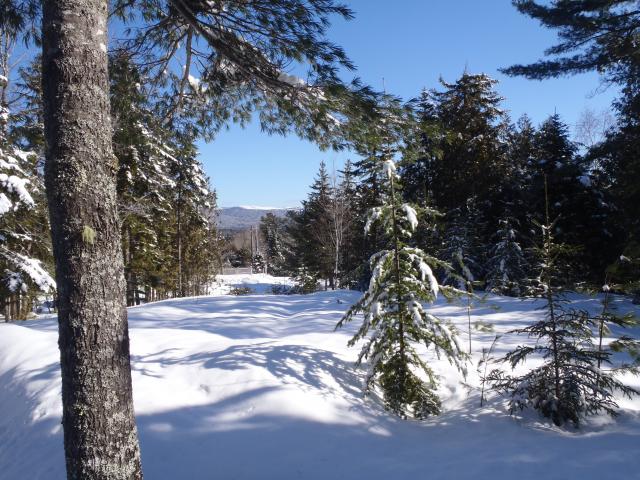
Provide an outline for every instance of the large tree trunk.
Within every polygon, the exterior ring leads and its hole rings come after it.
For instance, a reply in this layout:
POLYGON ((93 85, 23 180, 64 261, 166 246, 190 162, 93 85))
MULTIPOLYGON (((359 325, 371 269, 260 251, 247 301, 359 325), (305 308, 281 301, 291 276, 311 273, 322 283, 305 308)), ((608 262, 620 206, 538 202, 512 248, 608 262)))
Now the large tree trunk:
POLYGON ((45 179, 51 223, 59 306, 59 344, 61 356, 64 442, 68 479, 103 480, 142 479, 139 449, 133 408, 121 238, 116 206, 115 170, 116 162, 112 152, 106 45, 107 41, 107 0, 44 0, 43 5, 43 77, 46 147, 45 179))

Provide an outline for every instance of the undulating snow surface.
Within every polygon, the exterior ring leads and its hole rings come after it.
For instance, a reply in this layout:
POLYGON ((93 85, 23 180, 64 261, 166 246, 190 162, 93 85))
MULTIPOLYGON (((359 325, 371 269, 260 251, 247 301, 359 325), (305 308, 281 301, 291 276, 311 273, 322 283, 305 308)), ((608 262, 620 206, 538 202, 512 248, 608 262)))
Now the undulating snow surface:
MULTIPOLYGON (((536 303, 493 296, 473 310, 473 320, 492 324, 495 332, 473 331, 473 358, 466 381, 444 361, 432 360, 442 377, 440 391, 446 411, 443 415, 423 422, 401 420, 387 414, 374 396, 363 400, 361 389, 362 371, 352 366, 359 349, 345 346, 358 324, 336 332, 332 329, 348 306, 358 298, 358 292, 337 291, 305 295, 279 296, 260 294, 239 297, 224 295, 165 301, 129 309, 135 403, 146 479, 370 479, 569 479, 640 478, 640 400, 621 400, 622 414, 615 420, 597 416, 580 431, 561 430, 531 414, 518 418, 508 416, 502 399, 493 398, 480 409, 476 366, 482 347, 489 346, 495 335, 528 323, 536 303)), ((64 479, 57 330, 55 317, 0 326, 0 479, 64 479)), ((434 308, 438 315, 452 319, 460 328, 461 344, 466 346, 466 308, 441 302, 434 308)), ((261 285, 283 282, 258 276, 243 279, 227 278, 223 283, 261 285)), ((525 340, 506 335, 498 341, 496 355, 525 340)), ((600 304, 594 299, 575 297, 580 306, 597 310, 600 304)), ((617 299, 621 310, 632 306, 617 299)), ((629 378, 629 382, 640 388, 639 379, 629 378)))

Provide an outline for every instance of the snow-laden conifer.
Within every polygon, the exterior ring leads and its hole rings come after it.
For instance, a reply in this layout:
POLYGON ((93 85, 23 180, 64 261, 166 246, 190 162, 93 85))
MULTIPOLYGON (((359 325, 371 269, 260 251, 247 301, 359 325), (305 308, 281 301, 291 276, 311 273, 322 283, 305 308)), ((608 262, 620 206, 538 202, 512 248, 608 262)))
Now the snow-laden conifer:
MULTIPOLYGON (((29 230, 36 215, 32 213, 38 206, 35 199, 39 192, 40 183, 34 170, 36 154, 22 150, 12 143, 6 134, 10 111, 0 103, 0 276, 1 280, 0 291, 9 295, 23 294, 31 290, 51 293, 55 288, 55 282, 39 259, 34 256, 34 245, 39 239, 29 230)), ((2 77, 0 83, 7 81, 2 77)))
MULTIPOLYGON (((380 166, 386 181, 379 205, 370 211, 365 228, 368 232, 377 223, 386 236, 386 248, 374 254, 370 259, 372 274, 368 289, 357 303, 351 307, 338 324, 337 328, 352 320, 359 313, 363 314, 363 323, 348 345, 363 341, 357 364, 367 361, 368 367, 365 383, 365 392, 369 393, 378 385, 382 391, 385 406, 398 415, 420 418, 439 413, 440 401, 436 393, 437 379, 435 372, 417 352, 416 344, 421 343, 434 350, 438 356, 443 355, 460 370, 464 372, 464 356, 459 347, 453 327, 430 313, 425 304, 433 303, 439 293, 446 295, 453 293, 454 288, 439 285, 434 274, 436 268, 446 268, 446 264, 407 243, 418 225, 418 215, 413 206, 402 202, 395 163, 388 154, 380 166)), ((436 215, 436 211, 428 210, 425 214, 436 215)))

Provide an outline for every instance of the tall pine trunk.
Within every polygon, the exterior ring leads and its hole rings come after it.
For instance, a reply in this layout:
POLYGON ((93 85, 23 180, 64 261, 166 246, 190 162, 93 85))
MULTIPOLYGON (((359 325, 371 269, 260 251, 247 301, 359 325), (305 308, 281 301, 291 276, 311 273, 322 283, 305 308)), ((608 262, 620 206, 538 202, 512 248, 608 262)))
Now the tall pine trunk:
POLYGON ((44 0, 43 5, 43 79, 46 147, 45 179, 51 223, 59 306, 59 345, 61 357, 64 443, 68 479, 100 480, 142 479, 141 466, 133 407, 123 264, 119 223, 116 209, 115 158, 112 152, 106 45, 107 41, 107 0, 44 0))

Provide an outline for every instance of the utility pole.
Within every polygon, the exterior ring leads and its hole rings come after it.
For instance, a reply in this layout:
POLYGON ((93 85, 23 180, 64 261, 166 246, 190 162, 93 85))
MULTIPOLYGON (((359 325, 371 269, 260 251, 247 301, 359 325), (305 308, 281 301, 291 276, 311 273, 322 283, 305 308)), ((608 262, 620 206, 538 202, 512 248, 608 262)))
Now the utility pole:
POLYGON ((250 229, 250 248, 251 252, 250 257, 250 271, 252 275, 253 273, 253 265, 254 253, 253 234, 253 226, 251 226, 250 229))

